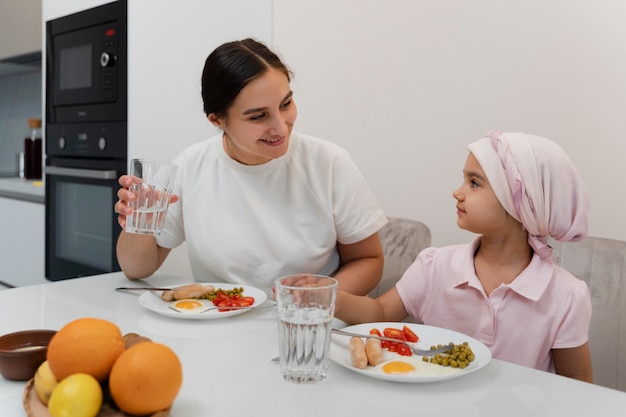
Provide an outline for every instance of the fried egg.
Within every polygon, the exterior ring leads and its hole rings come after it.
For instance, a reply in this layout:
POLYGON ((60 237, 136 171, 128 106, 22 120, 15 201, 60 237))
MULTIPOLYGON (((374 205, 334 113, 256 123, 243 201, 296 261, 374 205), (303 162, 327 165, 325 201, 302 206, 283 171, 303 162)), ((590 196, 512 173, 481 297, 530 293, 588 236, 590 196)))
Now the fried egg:
POLYGON ((201 313, 207 311, 212 305, 208 300, 200 299, 180 299, 169 304, 170 308, 182 313, 201 313))
POLYGON ((390 374, 405 373, 415 371, 415 367, 411 364, 405 361, 394 360, 388 362, 384 364, 381 368, 384 373, 390 374))
POLYGON ((386 374, 407 375, 419 374, 421 376, 441 376, 458 372, 461 370, 457 368, 445 367, 438 365, 424 362, 421 356, 402 356, 394 353, 394 357, 376 366, 378 371, 386 374))

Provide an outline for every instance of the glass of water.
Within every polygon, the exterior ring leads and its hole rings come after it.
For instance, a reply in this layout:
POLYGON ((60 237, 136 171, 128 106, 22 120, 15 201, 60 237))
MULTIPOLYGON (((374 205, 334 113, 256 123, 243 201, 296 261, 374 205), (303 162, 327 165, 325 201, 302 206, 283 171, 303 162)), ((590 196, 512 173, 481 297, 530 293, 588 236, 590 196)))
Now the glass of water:
POLYGON ((141 159, 131 159, 129 173, 133 180, 133 184, 128 189, 135 195, 136 199, 127 205, 132 209, 132 214, 127 217, 125 231, 131 233, 154 235, 159 235, 162 230, 177 169, 176 165, 166 162, 141 159))
POLYGON ((315 383, 326 380, 329 361, 329 355, 331 331, 331 323, 334 313, 337 288, 337 280, 327 276, 303 274, 280 277, 275 282, 275 293, 278 311, 279 352, 281 372, 285 380, 297 383, 315 383))

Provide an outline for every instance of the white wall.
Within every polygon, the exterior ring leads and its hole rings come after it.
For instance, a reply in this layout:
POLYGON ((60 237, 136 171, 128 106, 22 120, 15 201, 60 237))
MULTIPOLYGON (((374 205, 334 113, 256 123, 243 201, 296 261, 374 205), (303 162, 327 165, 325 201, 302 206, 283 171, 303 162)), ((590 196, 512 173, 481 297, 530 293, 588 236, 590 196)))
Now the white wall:
MULTIPOLYGON (((623 181, 626 176, 626 125, 626 24, 626 3, 621 0, 584 1, 440 0, 280 0, 213 2, 202 0, 187 1, 178 8, 164 2, 151 2, 147 12, 143 1, 130 0, 128 16, 145 17, 130 33, 130 156, 171 159, 180 149, 213 133, 202 115, 199 82, 203 59, 219 42, 251 35, 270 41, 295 72, 294 88, 300 113, 297 129, 337 142, 350 151, 388 215, 420 219, 431 227, 435 246, 469 240, 471 234, 458 230, 451 191, 460 184, 467 144, 492 129, 540 134, 559 142, 573 158, 588 186, 592 205, 590 234, 626 240, 626 222, 621 215, 626 205, 623 181)), ((75 0, 44 0, 44 17, 58 17, 87 2, 75 0), (66 8, 65 12, 51 11, 50 2, 66 8)), ((166 263, 165 271, 189 271, 182 250, 166 263)), ((106 1, 88 0, 95 5, 106 1)))
POLYGON ((336 142, 347 148, 363 172, 388 215, 420 219, 432 228, 434 246, 467 241, 472 235, 456 228, 455 203, 450 194, 460 184, 468 143, 483 136, 488 130, 521 131, 546 136, 558 142, 571 156, 588 186, 591 202, 590 234, 626 240, 625 206, 626 152, 626 4, 623 0, 583 1, 559 0, 441 0, 274 0, 274 45, 295 72, 294 92, 299 109, 298 129, 336 142))
MULTIPOLYGON (((183 2, 163 1, 128 0, 128 30, 129 158, 142 157, 170 161, 185 147, 207 138, 215 132, 203 113, 200 80, 205 59, 212 50, 223 42, 250 36, 270 43, 271 39, 272 0, 235 0, 223 1, 187 0, 183 2)), ((44 0, 44 17, 48 20, 109 2, 105 0, 44 0)), ((191 276, 185 245, 171 252, 160 272, 186 277, 191 276)))
MULTIPOLYGON (((213 49, 224 42, 251 36, 267 42, 271 41, 271 0, 234 0, 224 1, 188 0, 183 3, 168 1, 150 2, 148 9, 144 0, 130 0, 129 8, 129 158, 140 157, 170 161, 186 146, 203 140, 216 133, 204 115, 201 97, 201 75, 205 59, 213 49)), ((191 278, 191 271, 187 256, 186 244, 171 252, 160 272, 191 278)))
POLYGON ((201 94, 201 75, 205 60, 211 51, 224 42, 251 36, 267 42, 271 41, 271 0, 235 0, 223 1, 187 0, 182 4, 172 1, 151 2, 148 14, 144 0, 130 0, 129 8, 129 157, 140 157, 170 160, 186 146, 205 139, 216 132, 204 115, 201 94))

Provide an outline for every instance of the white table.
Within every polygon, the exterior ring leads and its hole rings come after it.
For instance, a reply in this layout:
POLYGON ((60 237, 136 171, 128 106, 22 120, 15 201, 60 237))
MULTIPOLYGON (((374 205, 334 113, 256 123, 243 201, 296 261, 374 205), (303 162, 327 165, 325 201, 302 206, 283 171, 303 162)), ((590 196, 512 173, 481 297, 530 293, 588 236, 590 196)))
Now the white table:
MULTIPOLYGON (((182 320, 161 316, 138 305, 138 294, 115 292, 117 286, 142 285, 142 282, 128 282, 120 272, 103 275, 0 291, 0 334, 32 328, 58 329, 71 320, 81 317, 99 317, 116 323, 124 333, 135 332, 167 345, 176 351, 183 363, 184 381, 171 413, 171 417, 226 416, 391 416, 393 412, 404 411, 416 416, 426 412, 436 417, 455 416, 592 416, 600 410, 626 410, 626 393, 495 360, 480 370, 459 378, 430 384, 400 384, 367 378, 331 362, 328 381, 312 385, 297 385, 282 380, 277 363, 269 361, 277 355, 276 311, 272 309, 254 310, 231 318, 218 320, 182 320)), ((25 383, 0 379, 0 416, 15 417, 26 416, 21 403, 25 383)), ((148 282, 153 285, 175 282, 173 278, 163 275, 151 278, 148 282)))

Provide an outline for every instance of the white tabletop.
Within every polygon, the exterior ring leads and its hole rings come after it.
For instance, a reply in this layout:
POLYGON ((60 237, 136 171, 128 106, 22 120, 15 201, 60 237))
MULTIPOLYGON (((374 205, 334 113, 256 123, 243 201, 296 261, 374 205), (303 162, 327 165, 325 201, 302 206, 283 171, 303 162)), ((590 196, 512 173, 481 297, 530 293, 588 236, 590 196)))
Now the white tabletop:
MULTIPOLYGON (((433 383, 406 384, 383 381, 362 376, 331 362, 328 381, 311 385, 298 385, 282 380, 277 363, 269 361, 277 355, 276 311, 272 309, 255 310, 225 319, 211 320, 183 320, 161 316, 138 305, 138 294, 114 291, 114 287, 145 284, 127 281, 121 272, 0 291, 0 334, 34 328, 58 329, 71 320, 81 317, 99 317, 116 323, 124 333, 135 332, 172 347, 183 363, 184 382, 171 413, 171 417, 226 416, 391 416, 390 412, 404 411, 416 415, 427 412, 438 417, 453 416, 591 416, 600 410, 626 410, 626 393, 495 360, 480 370, 459 378, 433 383)), ((0 416, 22 417, 26 415, 21 404, 25 383, 0 379, 0 416)), ((163 275, 151 278, 148 283, 155 286, 176 282, 172 277, 163 275)))

